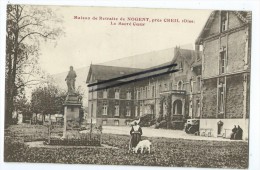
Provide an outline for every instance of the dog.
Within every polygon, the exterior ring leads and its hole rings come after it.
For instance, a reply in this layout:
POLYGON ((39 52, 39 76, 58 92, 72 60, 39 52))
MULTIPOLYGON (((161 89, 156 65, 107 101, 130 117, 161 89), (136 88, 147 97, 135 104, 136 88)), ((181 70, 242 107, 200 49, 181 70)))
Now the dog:
POLYGON ((148 140, 143 140, 141 141, 140 141, 134 149, 134 152, 137 153, 140 148, 140 152, 141 154, 144 153, 144 150, 147 150, 150 155, 151 149, 151 142, 148 140))

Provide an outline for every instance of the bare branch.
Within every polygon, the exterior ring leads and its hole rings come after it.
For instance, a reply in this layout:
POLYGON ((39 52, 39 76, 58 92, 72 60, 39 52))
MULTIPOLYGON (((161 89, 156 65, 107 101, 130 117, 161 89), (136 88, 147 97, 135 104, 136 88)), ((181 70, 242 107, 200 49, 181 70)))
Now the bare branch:
MULTIPOLYGON (((37 34, 45 38, 48 38, 50 35, 55 34, 51 32, 45 35, 41 33, 37 32, 32 32, 22 37, 22 39, 17 43, 19 44, 27 37, 31 35, 37 34)), ((50 37, 49 39, 51 39, 50 37)))

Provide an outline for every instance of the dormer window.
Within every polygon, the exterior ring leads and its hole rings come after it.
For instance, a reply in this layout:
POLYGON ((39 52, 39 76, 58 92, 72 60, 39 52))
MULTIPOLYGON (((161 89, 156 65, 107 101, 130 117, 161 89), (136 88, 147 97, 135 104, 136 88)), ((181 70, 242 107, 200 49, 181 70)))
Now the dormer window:
POLYGON ((221 14, 221 19, 220 32, 223 32, 227 30, 228 16, 228 12, 224 11, 222 11, 221 14))
POLYGON ((106 89, 104 90, 103 91, 103 98, 107 98, 107 89, 106 89))
POLYGON ((115 92, 115 99, 119 99, 119 89, 116 89, 115 92))
POLYGON ((183 68, 183 63, 181 61, 180 64, 179 68, 182 72, 183 68))
POLYGON ((127 100, 131 100, 131 92, 129 91, 127 91, 127 100))

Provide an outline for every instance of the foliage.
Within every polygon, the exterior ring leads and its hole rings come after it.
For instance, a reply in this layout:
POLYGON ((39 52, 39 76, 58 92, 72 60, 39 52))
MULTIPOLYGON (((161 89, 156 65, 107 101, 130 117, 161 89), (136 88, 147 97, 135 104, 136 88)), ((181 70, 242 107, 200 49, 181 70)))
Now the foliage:
POLYGON ((61 28, 62 20, 53 12, 51 8, 46 7, 42 7, 22 5, 11 5, 7 5, 6 47, 6 63, 5 72, 6 70, 5 79, 6 83, 5 96, 6 104, 5 108, 6 120, 6 124, 10 124, 11 117, 15 106, 16 98, 23 94, 25 87, 32 86, 41 83, 45 81, 43 74, 38 64, 38 57, 40 54, 40 44, 42 40, 48 40, 55 41, 63 32, 61 28))
POLYGON ((23 96, 17 97, 15 102, 14 105, 17 111, 21 113, 22 113, 23 116, 23 120, 27 120, 31 118, 32 114, 30 106, 31 106, 29 101, 28 100, 25 96, 24 94, 23 96))
POLYGON ((63 113, 63 105, 62 105, 65 100, 66 96, 66 93, 55 86, 51 84, 47 84, 47 85, 43 87, 39 87, 33 90, 31 98, 31 110, 35 113, 37 114, 40 113, 44 115, 48 114, 52 114, 63 113))
MULTIPOLYGON (((157 166, 180 167, 227 168, 235 168, 244 169, 248 168, 248 143, 235 141, 230 142, 193 140, 161 138, 148 138, 142 137, 142 139, 149 139, 152 144, 152 154, 129 154, 128 152, 129 136, 125 135, 102 134, 102 143, 107 145, 116 147, 117 148, 105 147, 66 147, 62 146, 49 148, 39 147, 28 147, 19 139, 15 140, 6 135, 4 158, 6 162, 27 162, 50 163, 91 164, 116 165, 134 165, 157 166)), ((23 127, 17 125, 17 128, 9 129, 11 131, 15 131, 19 129, 19 133, 23 127)), ((29 134, 30 130, 26 127, 29 132, 24 131, 24 136, 29 134)), ((42 126, 33 126, 35 128, 42 126)))

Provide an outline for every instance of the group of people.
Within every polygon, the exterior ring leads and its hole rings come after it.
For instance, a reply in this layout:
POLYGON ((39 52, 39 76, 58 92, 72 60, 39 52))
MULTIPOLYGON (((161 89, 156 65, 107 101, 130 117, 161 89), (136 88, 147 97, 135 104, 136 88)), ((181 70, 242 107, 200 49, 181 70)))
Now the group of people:
POLYGON ((237 128, 235 124, 234 127, 232 130, 231 136, 230 139, 233 140, 242 140, 243 131, 239 125, 238 124, 237 128))

